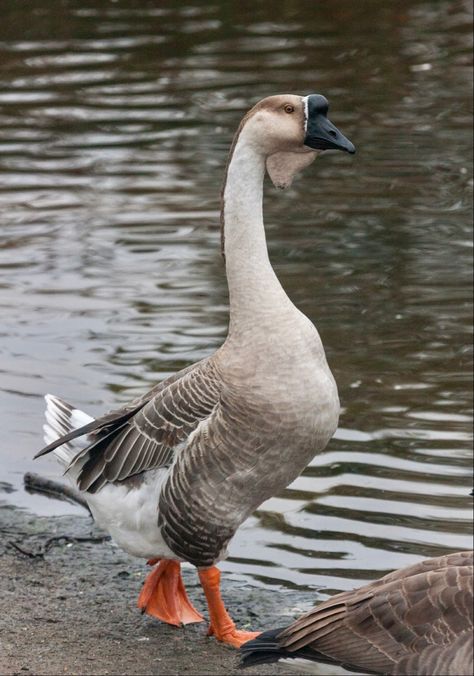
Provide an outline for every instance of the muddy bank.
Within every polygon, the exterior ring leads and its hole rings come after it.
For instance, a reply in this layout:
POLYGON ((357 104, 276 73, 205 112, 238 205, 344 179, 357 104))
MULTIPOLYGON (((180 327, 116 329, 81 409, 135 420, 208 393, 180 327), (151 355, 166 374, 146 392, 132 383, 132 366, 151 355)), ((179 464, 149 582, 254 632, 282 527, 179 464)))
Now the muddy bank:
MULTIPOLYGON (((38 517, 4 505, 0 513, 0 674, 177 674, 295 674, 282 666, 267 666, 239 671, 237 652, 206 637, 206 623, 189 625, 184 629, 173 628, 140 614, 134 604, 147 570, 143 563, 126 555, 108 541, 87 516, 38 517)), ((240 627, 256 629, 280 625, 308 607, 308 597, 298 592, 267 590, 253 587, 241 581, 223 579, 223 591, 229 610, 240 627)), ((194 569, 184 569, 184 579, 191 599, 197 608, 204 611, 203 599, 194 569)), ((320 673, 329 673, 326 666, 320 673)))

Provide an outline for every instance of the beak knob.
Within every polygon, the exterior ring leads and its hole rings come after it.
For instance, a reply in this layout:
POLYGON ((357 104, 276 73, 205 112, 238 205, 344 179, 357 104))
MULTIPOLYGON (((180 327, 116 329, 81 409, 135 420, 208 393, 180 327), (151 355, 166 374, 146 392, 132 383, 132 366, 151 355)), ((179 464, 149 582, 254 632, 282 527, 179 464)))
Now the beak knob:
POLYGON ((304 100, 305 112, 305 134, 304 145, 314 149, 326 150, 327 149, 335 149, 342 150, 351 154, 355 154, 355 147, 350 140, 343 135, 327 117, 329 105, 327 100, 324 96, 317 94, 307 96, 304 100))

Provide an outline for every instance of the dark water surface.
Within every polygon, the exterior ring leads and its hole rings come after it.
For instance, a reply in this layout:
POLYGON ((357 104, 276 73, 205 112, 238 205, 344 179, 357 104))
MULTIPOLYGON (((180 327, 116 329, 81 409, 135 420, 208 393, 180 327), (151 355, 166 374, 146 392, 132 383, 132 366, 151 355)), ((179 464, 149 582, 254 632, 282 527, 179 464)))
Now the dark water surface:
POLYGON ((32 456, 42 443, 43 393, 53 391, 94 415, 125 402, 176 370, 211 353, 224 339, 227 322, 227 291, 218 243, 218 198, 228 147, 241 115, 260 97, 283 92, 323 92, 331 101, 332 120, 356 143, 358 155, 327 154, 307 170, 287 193, 266 186, 265 214, 270 252, 275 270, 294 301, 319 327, 345 408, 337 435, 298 480, 281 495, 265 503, 240 531, 222 568, 263 583, 342 590, 418 559, 471 546, 471 252, 471 2, 427 1, 250 2, 40 1, 3 1, 0 28, 0 210, 1 214, 0 343, 1 485, 6 503, 28 507, 40 513, 63 513, 76 508, 22 491, 22 474, 30 470, 57 476, 59 466, 51 459, 33 463, 32 456))

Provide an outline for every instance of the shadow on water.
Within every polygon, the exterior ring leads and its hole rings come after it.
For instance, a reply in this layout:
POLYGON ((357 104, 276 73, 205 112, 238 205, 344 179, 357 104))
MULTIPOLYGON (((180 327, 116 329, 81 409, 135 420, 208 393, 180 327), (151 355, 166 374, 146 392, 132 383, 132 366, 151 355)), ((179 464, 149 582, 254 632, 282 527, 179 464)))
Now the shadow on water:
MULTIPOLYGON (((61 513, 75 508, 24 493, 20 482, 41 442, 42 394, 52 390, 94 414, 126 401, 177 369, 210 353, 224 339, 227 321, 227 292, 219 253, 218 200, 224 165, 232 134, 243 112, 258 98, 278 92, 324 92, 330 99, 333 120, 357 143, 356 157, 323 156, 286 194, 265 187, 265 212, 270 252, 275 269, 294 302, 319 326, 345 409, 335 439, 292 486, 262 506, 237 535, 224 569, 249 576, 257 583, 342 590, 422 557, 471 546, 471 373, 470 369, 471 291, 471 5, 466 1, 285 2, 276 12, 274 3, 162 2, 46 2, 18 3, 6 0, 0 30, 0 267, 1 340, 0 347, 3 500, 44 513, 61 513)), ((46 459, 38 471, 57 474, 55 463, 46 459)))

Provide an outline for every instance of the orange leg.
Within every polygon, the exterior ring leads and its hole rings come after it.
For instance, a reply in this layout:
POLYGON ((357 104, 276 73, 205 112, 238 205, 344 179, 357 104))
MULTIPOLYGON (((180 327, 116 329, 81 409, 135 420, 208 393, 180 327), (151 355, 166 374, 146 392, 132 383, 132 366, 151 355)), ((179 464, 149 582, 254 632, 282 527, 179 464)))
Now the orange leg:
POLYGON ((244 643, 258 636, 260 632, 253 632, 238 630, 226 610, 220 594, 220 572, 218 568, 212 567, 213 568, 199 570, 199 577, 207 600, 210 618, 211 621, 208 634, 213 635, 220 641, 236 647, 240 647, 244 643))
MULTIPOLYGON (((178 626, 185 624, 202 621, 203 617, 192 605, 187 595, 181 576, 179 562, 172 560, 161 560, 158 564, 149 574, 140 593, 137 604, 142 611, 167 623, 178 626)), ((151 566, 156 560, 150 560, 151 566)))

